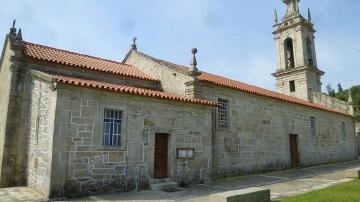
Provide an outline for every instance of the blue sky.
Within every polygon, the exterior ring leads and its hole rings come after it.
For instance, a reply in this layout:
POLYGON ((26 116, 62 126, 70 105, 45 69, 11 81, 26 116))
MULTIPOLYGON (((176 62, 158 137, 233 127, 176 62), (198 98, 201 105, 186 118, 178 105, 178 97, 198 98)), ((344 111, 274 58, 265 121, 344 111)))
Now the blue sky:
MULTIPOLYGON (((198 57, 199 69, 269 89, 275 90, 275 80, 270 74, 276 70, 275 49, 272 33, 273 17, 274 8, 278 9, 279 16, 282 17, 286 9, 281 0, 126 0, 75 0, 2 0, 2 4, 7 6, 0 6, 0 40, 3 40, 14 18, 17 18, 17 26, 22 28, 23 36, 25 40, 50 46, 121 61, 129 49, 133 35, 138 38, 138 50, 158 58, 185 65, 189 65, 191 57, 191 47, 199 48, 198 57)), ((324 89, 326 84, 330 82, 334 86, 340 81, 345 89, 352 84, 360 84, 360 0, 301 0, 300 5, 302 14, 306 17, 306 9, 310 7, 316 30, 316 47, 319 67, 326 73, 322 80, 324 89)))

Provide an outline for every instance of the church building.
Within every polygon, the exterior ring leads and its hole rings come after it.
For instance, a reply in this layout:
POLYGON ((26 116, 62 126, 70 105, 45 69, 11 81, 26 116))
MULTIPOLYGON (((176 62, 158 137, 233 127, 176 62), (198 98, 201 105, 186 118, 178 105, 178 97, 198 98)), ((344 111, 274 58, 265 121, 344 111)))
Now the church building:
POLYGON ((286 15, 279 20, 276 11, 273 32, 276 48, 277 67, 272 74, 276 81, 277 92, 272 91, 206 72, 198 67, 196 57, 197 49, 191 49, 192 64, 188 67, 159 59, 139 51, 135 39, 129 51, 122 61, 118 62, 33 43, 23 40, 21 29, 17 30, 14 23, 5 39, 0 62, 0 186, 28 186, 49 198, 89 195, 105 192, 125 191, 145 189, 161 189, 161 185, 178 186, 207 182, 213 179, 317 165, 326 163, 356 160, 358 156, 353 107, 351 95, 348 102, 341 101, 321 93, 321 78, 324 74, 317 63, 315 43, 315 29, 309 12, 306 19, 299 12, 299 0, 283 0, 287 7, 286 15))

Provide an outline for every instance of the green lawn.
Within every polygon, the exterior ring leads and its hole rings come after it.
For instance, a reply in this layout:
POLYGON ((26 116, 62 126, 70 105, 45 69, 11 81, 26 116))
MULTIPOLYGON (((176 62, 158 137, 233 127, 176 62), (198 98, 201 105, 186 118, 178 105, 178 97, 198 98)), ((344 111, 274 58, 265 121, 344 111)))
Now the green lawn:
POLYGON ((283 200, 280 201, 283 202, 360 202, 360 180, 355 180, 348 183, 343 184, 311 192, 301 195, 287 198, 283 200))

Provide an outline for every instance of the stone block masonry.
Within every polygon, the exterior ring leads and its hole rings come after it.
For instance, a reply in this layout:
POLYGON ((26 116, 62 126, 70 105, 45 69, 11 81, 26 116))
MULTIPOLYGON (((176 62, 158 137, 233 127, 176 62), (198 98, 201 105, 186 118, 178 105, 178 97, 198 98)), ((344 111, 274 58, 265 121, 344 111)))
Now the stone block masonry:
POLYGON ((56 96, 56 92, 51 92, 49 84, 34 79, 32 80, 31 113, 30 135, 28 142, 28 153, 27 178, 28 186, 36 190, 45 196, 49 196, 50 182, 50 178, 52 159, 53 134, 54 126, 54 117, 56 96))
POLYGON ((223 129, 218 129, 215 131, 213 149, 213 177, 227 177, 254 173, 286 169, 290 168, 290 157, 289 134, 297 134, 299 166, 309 166, 332 162, 355 160, 357 155, 355 134, 353 122, 353 118, 349 116, 326 112, 276 100, 242 92, 235 92, 229 89, 219 87, 211 85, 202 85, 202 98, 215 101, 219 98, 229 100, 229 128, 223 129), (310 123, 310 115, 316 118, 315 135, 311 134, 310 123), (342 131, 342 122, 345 122, 345 135, 342 131))
POLYGON ((54 143, 51 182, 51 196, 62 196, 89 195, 101 192, 134 190, 138 180, 139 188, 144 189, 148 187, 149 181, 154 175, 154 146, 156 133, 169 133, 168 154, 168 177, 177 179, 181 183, 194 183, 209 180, 212 166, 211 129, 211 107, 173 102, 143 97, 100 91, 83 88, 77 88, 66 86, 59 86, 57 92, 57 101, 55 121, 54 143), (103 146, 104 109, 122 110, 121 146, 117 147, 103 146), (176 148, 195 148, 195 159, 180 160, 176 158, 176 148))

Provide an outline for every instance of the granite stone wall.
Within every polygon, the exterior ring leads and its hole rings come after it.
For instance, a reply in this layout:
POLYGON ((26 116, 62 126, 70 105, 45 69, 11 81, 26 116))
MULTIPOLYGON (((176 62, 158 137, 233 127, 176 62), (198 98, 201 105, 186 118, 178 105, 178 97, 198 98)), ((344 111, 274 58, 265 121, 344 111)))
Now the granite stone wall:
POLYGON ((180 183, 194 183, 209 180, 212 164, 212 144, 211 107, 156 99, 125 94, 108 92, 76 87, 61 86, 57 90, 57 102, 51 182, 51 196, 60 196, 89 195, 101 192, 133 190, 137 188, 143 189, 148 187, 150 181, 154 175, 154 146, 156 133, 169 133, 168 144, 168 177, 176 179, 180 183), (122 110, 121 147, 116 147, 103 146, 103 129, 104 109, 122 110), (176 148, 195 148, 195 159, 181 160, 176 158, 176 148))
POLYGON ((31 113, 31 118, 30 135, 28 141, 28 151, 27 182, 28 186, 39 192, 45 196, 49 196, 51 167, 52 159, 53 134, 54 110, 55 110, 54 99, 56 99, 55 92, 50 91, 50 85, 38 80, 34 79, 32 80, 31 113))
POLYGON ((211 85, 203 84, 201 88, 201 97, 215 101, 220 98, 229 100, 230 106, 230 127, 225 129, 217 129, 213 139, 213 172, 215 177, 225 177, 252 173, 286 169, 290 167, 289 134, 298 134, 298 146, 300 166, 308 166, 326 163, 352 160, 356 159, 356 146, 354 126, 352 117, 323 111, 301 106, 256 95, 219 87, 211 85), (316 134, 314 137, 310 132, 310 116, 316 117, 316 134), (346 135, 342 136, 341 127, 342 122, 345 122, 346 128, 346 135))
POLYGON ((329 96, 319 92, 313 92, 313 102, 327 107, 332 109, 340 111, 344 113, 349 113, 350 106, 349 106, 348 102, 343 101, 329 96))
POLYGON ((10 60, 11 55, 13 54, 10 48, 10 43, 8 43, 8 39, 5 39, 3 51, 1 56, 0 73, 0 111, 0 185, 4 187, 7 183, 8 170, 5 165, 8 164, 7 156, 3 156, 8 154, 9 150, 8 145, 5 145, 6 139, 6 122, 8 113, 8 109, 10 96, 11 84, 11 80, 12 74, 10 70, 11 63, 10 60))
POLYGON ((1 59, 1 65, 0 76, 1 82, 0 86, 1 90, 0 125, 0 161, 1 165, 0 174, 0 186, 17 186, 26 184, 26 166, 27 162, 26 155, 27 148, 26 141, 28 136, 30 116, 29 115, 29 83, 28 70, 22 59, 23 59, 23 54, 21 50, 21 43, 12 36, 8 35, 5 41, 1 59))

